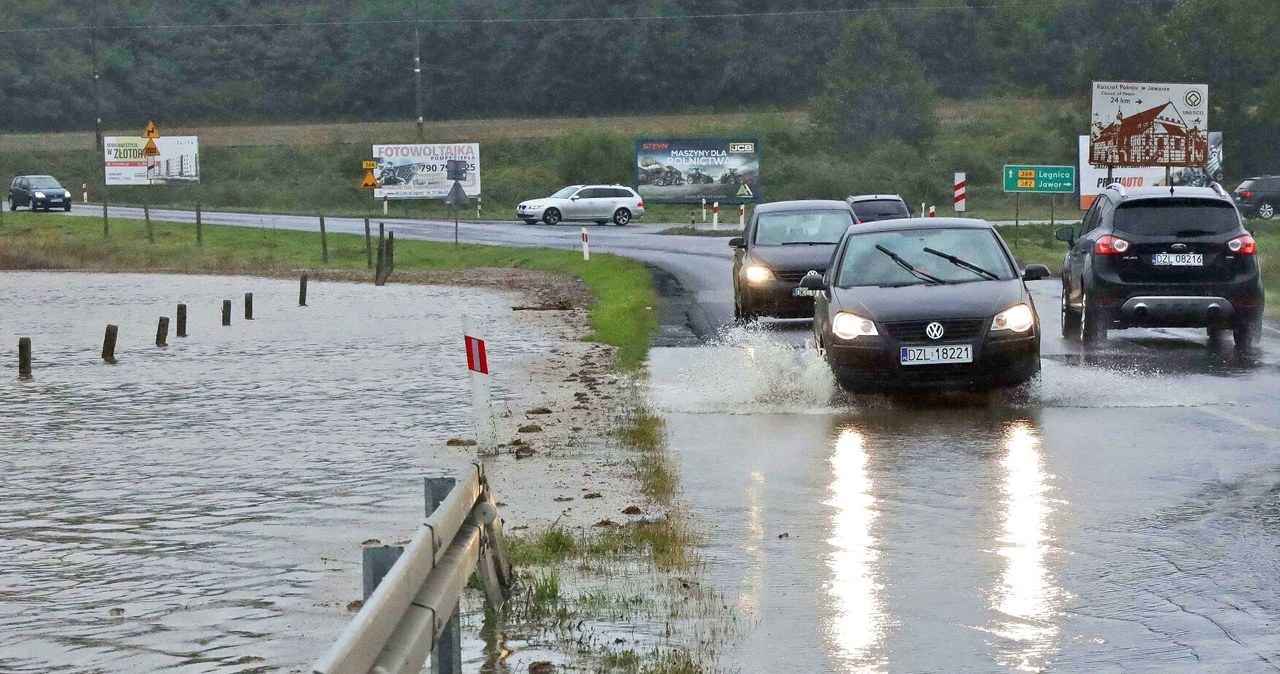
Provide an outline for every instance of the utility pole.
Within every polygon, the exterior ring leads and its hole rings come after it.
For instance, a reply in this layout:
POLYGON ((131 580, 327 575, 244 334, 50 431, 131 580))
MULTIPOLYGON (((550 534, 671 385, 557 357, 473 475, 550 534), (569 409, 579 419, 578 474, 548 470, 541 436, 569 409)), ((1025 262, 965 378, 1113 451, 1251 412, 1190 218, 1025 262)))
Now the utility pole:
POLYGON ((103 140, 101 110, 101 98, 100 77, 96 36, 98 25, 98 11, 95 3, 95 9, 93 13, 93 24, 90 31, 91 43, 91 54, 95 103, 94 111, 95 121, 95 147, 100 154, 103 149, 103 140))
POLYGON ((420 5, 419 0, 415 0, 413 21, 414 29, 414 60, 415 88, 417 141, 421 143, 425 141, 421 61, 420 56, 420 5))

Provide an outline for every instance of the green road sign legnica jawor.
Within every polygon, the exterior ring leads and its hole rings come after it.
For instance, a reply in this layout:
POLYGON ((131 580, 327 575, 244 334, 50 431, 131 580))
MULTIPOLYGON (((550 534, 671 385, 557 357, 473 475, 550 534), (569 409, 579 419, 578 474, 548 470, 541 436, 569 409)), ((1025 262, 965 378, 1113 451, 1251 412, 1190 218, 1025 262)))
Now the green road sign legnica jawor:
POLYGON ((1070 166, 1005 165, 1003 174, 1005 192, 1048 193, 1073 193, 1076 189, 1076 167, 1070 166))

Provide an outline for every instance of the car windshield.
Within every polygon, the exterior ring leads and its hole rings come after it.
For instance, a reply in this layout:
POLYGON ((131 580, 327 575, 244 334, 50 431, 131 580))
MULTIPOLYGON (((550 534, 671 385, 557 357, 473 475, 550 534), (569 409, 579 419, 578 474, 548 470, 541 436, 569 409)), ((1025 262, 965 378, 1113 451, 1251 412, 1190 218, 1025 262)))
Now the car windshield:
POLYGON ((897 219, 910 217, 910 213, 903 202, 896 200, 870 200, 855 202, 851 204, 860 222, 866 223, 884 220, 897 219))
POLYGON ((548 198, 557 199, 563 199, 568 198, 574 194, 579 188, 578 186, 572 186, 561 189, 548 198))
POLYGON ((844 288, 863 286, 900 286, 930 283, 929 277, 948 283, 988 280, 985 274, 952 262, 938 254, 951 256, 987 272, 1000 280, 1016 279, 1016 273, 993 231, 986 229, 930 229, 879 232, 855 233, 848 237, 835 285, 844 288), (896 261, 885 250, 891 252, 920 273, 914 273, 896 261))
POLYGON ((29 179, 31 188, 36 189, 61 189, 60 184, 54 179, 50 177, 33 177, 29 179))
POLYGON ((814 211, 762 213, 758 216, 754 238, 754 243, 761 246, 835 244, 853 222, 851 215, 845 210, 818 210, 814 211))
POLYGON ((1238 213, 1233 205, 1223 201, 1200 199, 1171 199, 1126 202, 1117 207, 1114 218, 1114 228, 1119 231, 1140 236, 1189 236, 1223 234, 1233 231, 1240 226, 1238 213))

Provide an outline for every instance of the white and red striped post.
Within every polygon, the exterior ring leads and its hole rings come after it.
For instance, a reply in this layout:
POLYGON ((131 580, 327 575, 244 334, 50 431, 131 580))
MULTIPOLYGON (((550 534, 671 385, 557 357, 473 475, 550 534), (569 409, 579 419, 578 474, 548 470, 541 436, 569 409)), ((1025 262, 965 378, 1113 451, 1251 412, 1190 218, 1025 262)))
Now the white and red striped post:
POLYGON ((966 173, 962 172, 956 172, 954 179, 954 197, 953 195, 954 210, 959 213, 964 213, 967 209, 967 180, 966 173))
POLYGON ((584 226, 581 230, 581 240, 583 257, 584 261, 589 261, 590 257, 589 250, 589 234, 586 228, 584 226))
POLYGON ((719 217, 719 202, 713 202, 712 219, 712 229, 718 229, 719 217))
POLYGON ((88 192, 87 183, 82 183, 82 195, 83 203, 88 203, 88 192))
POLYGON ((707 220, 707 200, 703 197, 701 201, 702 211, 702 221, 704 224, 707 220))
POLYGON ((478 326, 479 321, 463 315, 462 321, 467 362, 469 373, 474 422, 478 449, 493 449, 496 441, 496 430, 492 412, 491 377, 487 354, 487 346, 478 326))
POLYGON ((388 214, 388 197, 384 194, 382 206, 383 214, 384 216, 388 214))
POLYGON ((744 228, 745 224, 745 204, 740 204, 739 209, 739 226, 744 228))
POLYGON ((929 206, 928 213, 928 217, 936 217, 936 207, 934 206, 929 206))

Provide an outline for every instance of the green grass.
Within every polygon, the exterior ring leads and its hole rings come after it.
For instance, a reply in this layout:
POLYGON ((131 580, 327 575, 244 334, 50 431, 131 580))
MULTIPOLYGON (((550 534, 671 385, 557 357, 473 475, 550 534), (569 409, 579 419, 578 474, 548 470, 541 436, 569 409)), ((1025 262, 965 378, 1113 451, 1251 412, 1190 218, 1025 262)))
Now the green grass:
MULTIPOLYGON (((319 233, 209 226, 203 227, 203 246, 197 246, 194 225, 153 222, 155 244, 149 243, 142 221, 111 219, 109 239, 103 237, 101 219, 6 211, 0 231, 0 269, 81 269, 261 274, 277 274, 305 269, 355 273, 366 270, 366 251, 363 236, 336 234, 328 235, 329 264, 322 263, 319 233)), ((651 338, 658 328, 655 309, 657 298, 648 270, 638 262, 602 253, 585 262, 577 252, 537 248, 511 248, 467 244, 455 247, 451 244, 400 239, 396 244, 396 271, 513 268, 545 270, 581 278, 596 299, 587 316, 592 332, 589 339, 618 347, 617 365, 626 371, 643 367, 651 338)))

